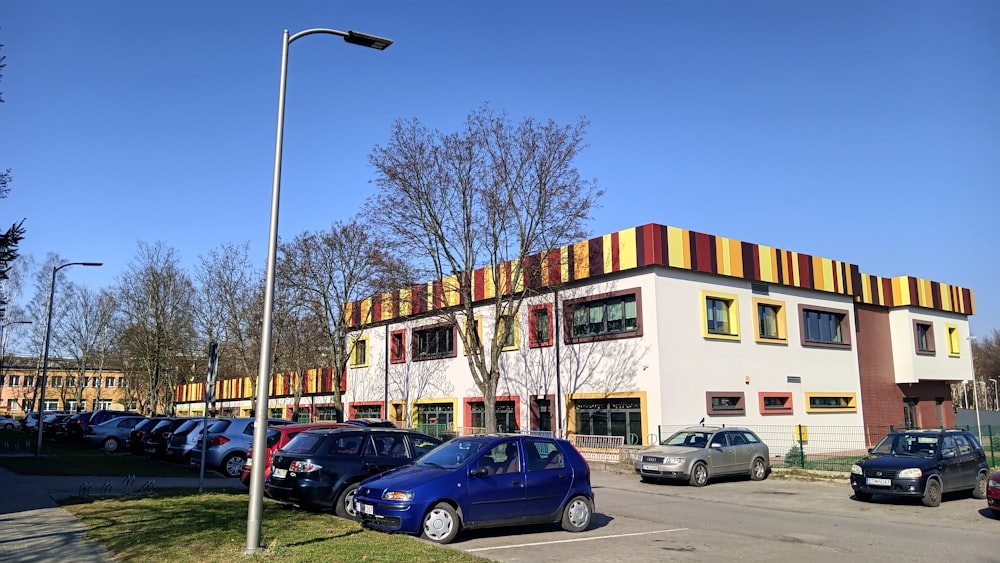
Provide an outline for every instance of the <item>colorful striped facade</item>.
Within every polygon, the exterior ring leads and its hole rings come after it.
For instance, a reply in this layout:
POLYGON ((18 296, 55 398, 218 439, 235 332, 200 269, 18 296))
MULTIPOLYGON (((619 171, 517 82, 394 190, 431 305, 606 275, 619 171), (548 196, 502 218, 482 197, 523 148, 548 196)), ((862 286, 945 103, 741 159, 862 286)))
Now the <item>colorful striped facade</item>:
MULTIPOLYGON (((857 265, 798 252, 657 224, 647 224, 569 245, 550 252, 529 257, 518 267, 511 263, 481 268, 473 273, 472 295, 475 302, 494 298, 498 292, 537 290, 644 267, 659 266, 851 296, 856 302, 887 307, 913 306, 968 315, 974 314, 973 294, 970 289, 908 276, 888 278, 861 273, 857 265), (511 272, 521 272, 516 280, 511 272)), ((351 329, 417 315, 462 303, 456 277, 448 277, 441 280, 420 284, 350 304, 346 309, 351 329)))
MULTIPOLYGON (((215 397, 217 401, 226 401, 249 400, 255 396, 255 389, 250 378, 218 380, 215 397)), ((328 395, 334 393, 333 368, 307 369, 304 383, 303 394, 308 395, 328 395)), ((293 396, 298 374, 294 372, 281 372, 273 375, 269 387, 269 397, 293 396)), ((174 393, 174 401, 178 404, 204 402, 206 384, 202 382, 181 385, 176 387, 174 393)), ((341 392, 345 392, 347 388, 347 378, 346 373, 341 379, 341 392)))

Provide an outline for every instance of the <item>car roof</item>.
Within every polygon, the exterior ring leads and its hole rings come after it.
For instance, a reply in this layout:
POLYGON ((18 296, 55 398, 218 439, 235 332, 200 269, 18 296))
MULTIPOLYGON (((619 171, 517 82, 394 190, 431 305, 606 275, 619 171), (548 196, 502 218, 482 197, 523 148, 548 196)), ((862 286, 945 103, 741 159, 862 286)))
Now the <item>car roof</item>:
POLYGON ((679 431, 717 431, 726 430, 747 431, 751 430, 747 428, 738 426, 727 426, 705 425, 697 425, 683 428, 679 431))

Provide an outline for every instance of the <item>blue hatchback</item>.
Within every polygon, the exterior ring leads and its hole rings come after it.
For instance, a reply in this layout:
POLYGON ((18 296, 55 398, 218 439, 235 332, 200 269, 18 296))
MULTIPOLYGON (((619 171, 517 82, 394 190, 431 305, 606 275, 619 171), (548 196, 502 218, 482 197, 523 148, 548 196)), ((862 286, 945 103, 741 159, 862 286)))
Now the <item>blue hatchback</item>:
POLYGON ((356 514, 364 526, 375 529, 419 535, 431 541, 443 544, 451 542, 462 529, 559 522, 566 531, 581 532, 589 526, 594 507, 589 465, 569 441, 542 437, 503 435, 479 435, 454 439, 439 446, 413 464, 386 472, 362 482, 355 499, 356 514))

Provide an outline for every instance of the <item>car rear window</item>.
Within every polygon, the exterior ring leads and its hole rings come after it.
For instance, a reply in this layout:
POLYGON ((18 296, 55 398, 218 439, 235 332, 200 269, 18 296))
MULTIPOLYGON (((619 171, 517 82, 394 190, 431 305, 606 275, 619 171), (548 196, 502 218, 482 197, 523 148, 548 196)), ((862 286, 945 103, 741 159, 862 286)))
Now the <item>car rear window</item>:
POLYGON ((307 432, 303 432, 294 437, 291 441, 282 448, 282 450, 291 453, 312 453, 324 440, 324 434, 312 434, 307 432))
POLYGON ((178 426, 174 432, 175 435, 189 432, 201 421, 192 419, 184 421, 180 426, 178 426))
POLYGON ((208 433, 220 433, 225 432, 231 423, 231 420, 218 420, 211 425, 208 429, 208 433))

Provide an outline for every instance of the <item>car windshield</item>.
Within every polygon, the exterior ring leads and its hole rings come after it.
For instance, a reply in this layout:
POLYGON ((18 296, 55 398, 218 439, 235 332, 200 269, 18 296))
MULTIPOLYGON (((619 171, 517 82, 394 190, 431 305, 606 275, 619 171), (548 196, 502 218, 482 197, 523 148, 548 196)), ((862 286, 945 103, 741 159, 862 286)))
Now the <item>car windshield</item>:
POLYGON ((888 455, 910 455, 924 457, 933 457, 938 450, 939 437, 935 435, 927 435, 916 433, 897 433, 888 435, 871 451, 875 454, 888 455))
POLYGON ((448 469, 453 469, 462 465, 477 452, 483 448, 484 444, 483 440, 454 439, 439 446, 428 453, 417 462, 418 465, 430 466, 448 469))
POLYGON ((661 442, 661 445, 672 446, 680 446, 696 448, 706 448, 710 441, 713 432, 709 431, 692 431, 686 430, 675 433, 661 442))
POLYGON ((297 435, 282 448, 282 451, 290 453, 309 453, 313 452, 317 445, 323 442, 324 438, 324 434, 317 434, 304 432, 297 435))

